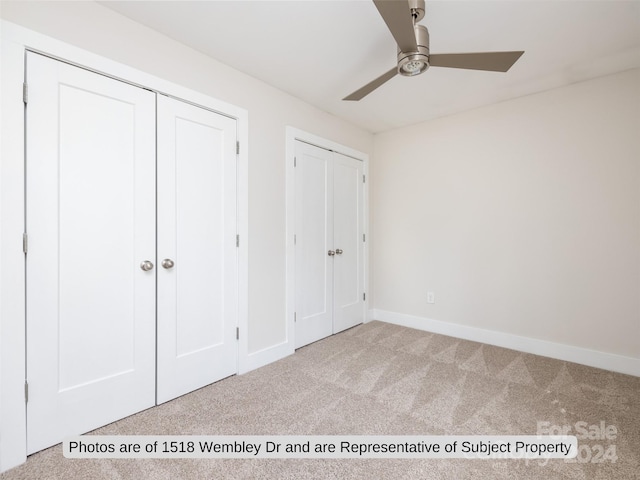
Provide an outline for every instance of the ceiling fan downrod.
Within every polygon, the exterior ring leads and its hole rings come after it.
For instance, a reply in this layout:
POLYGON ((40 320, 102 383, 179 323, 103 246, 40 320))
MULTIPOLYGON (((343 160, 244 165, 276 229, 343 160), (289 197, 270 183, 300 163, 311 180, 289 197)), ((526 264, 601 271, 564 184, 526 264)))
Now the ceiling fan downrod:
POLYGON ((425 0, 409 0, 409 5, 413 19, 415 24, 424 18, 425 12, 425 0))

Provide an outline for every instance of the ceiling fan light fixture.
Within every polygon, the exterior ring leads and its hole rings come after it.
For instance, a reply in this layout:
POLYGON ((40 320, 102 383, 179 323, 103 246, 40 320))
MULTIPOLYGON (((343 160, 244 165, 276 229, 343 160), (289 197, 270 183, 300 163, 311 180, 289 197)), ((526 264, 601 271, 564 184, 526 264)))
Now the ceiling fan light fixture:
POLYGON ((398 73, 404 76, 415 76, 420 74, 424 72, 429 68, 428 57, 424 55, 418 54, 414 54, 403 58, 398 65, 398 73))

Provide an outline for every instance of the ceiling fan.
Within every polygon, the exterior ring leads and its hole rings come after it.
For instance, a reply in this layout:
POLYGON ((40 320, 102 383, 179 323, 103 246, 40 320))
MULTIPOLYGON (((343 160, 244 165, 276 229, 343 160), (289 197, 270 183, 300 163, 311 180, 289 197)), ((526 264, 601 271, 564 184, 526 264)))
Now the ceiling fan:
POLYGON ((415 76, 425 72, 430 66, 504 72, 508 71, 524 52, 520 51, 464 53, 442 54, 430 54, 429 45, 429 33, 425 26, 416 24, 424 17, 425 9, 425 0, 372 0, 391 32, 398 46, 397 65, 379 77, 347 96, 342 100, 353 101, 358 101, 379 87, 399 73, 404 76, 415 76))

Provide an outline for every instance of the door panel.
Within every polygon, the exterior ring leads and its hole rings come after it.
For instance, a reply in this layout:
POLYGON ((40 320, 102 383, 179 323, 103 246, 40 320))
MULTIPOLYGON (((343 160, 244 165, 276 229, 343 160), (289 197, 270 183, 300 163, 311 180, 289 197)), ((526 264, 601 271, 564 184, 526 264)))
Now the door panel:
POLYGON ((363 215, 363 199, 362 162, 334 152, 333 185, 334 207, 333 211, 334 233, 334 245, 337 253, 334 259, 334 323, 333 334, 363 322, 363 239, 362 235, 363 215))
POLYGON ((330 243, 333 236, 333 225, 330 221, 330 215, 333 208, 331 190, 332 167, 331 152, 319 148, 302 142, 296 142, 295 200, 296 210, 296 310, 295 347, 298 348, 332 334, 333 299, 332 286, 333 264, 327 253, 332 247, 330 243))
POLYGON ((27 433, 29 454, 59 442, 66 436, 82 433, 151 406, 155 403, 155 270, 143 272, 138 265, 145 260, 155 261, 155 94, 36 54, 28 53, 27 70, 30 93, 27 115, 27 228, 30 243, 27 261, 27 364, 29 391, 27 433))
POLYGON ((159 94, 158 100, 158 259, 160 266, 158 273, 158 369, 157 402, 161 403, 236 373, 237 369, 237 344, 235 330, 237 323, 236 186, 236 120, 159 94), (174 262, 171 268, 161 267, 165 258, 174 262))

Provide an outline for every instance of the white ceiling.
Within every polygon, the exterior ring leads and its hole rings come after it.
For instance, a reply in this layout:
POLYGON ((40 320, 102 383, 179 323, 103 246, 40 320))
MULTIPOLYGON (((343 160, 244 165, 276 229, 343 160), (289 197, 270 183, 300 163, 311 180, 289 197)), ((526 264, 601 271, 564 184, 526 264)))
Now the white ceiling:
POLYGON ((370 0, 235 1, 114 1, 100 2, 105 6, 233 67, 337 116, 348 120, 372 132, 383 131, 568 84, 640 66, 640 1, 511 0, 507 1, 426 1, 426 17, 420 22, 429 28, 432 53, 445 53, 510 50, 525 50, 524 54, 507 74, 431 67, 424 75, 411 78, 397 76, 359 102, 345 102, 340 99, 395 66, 395 41, 370 0))

